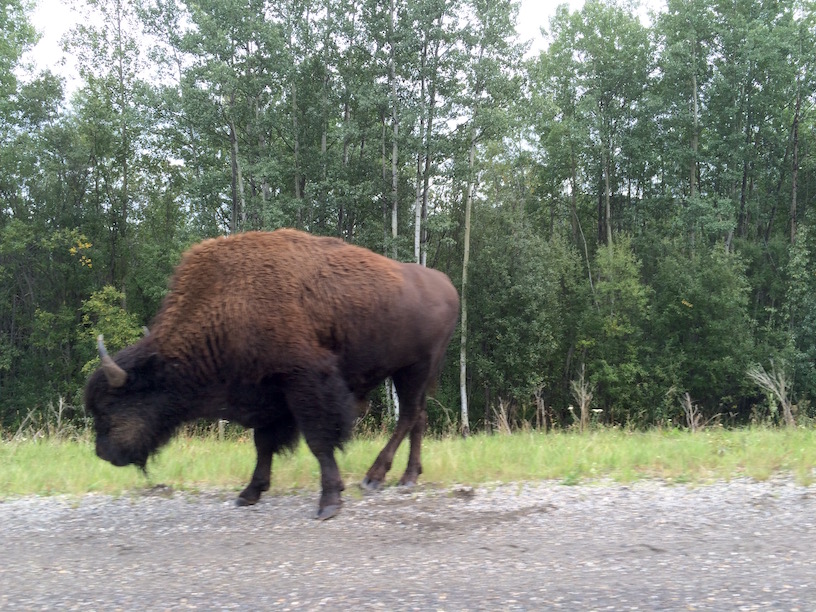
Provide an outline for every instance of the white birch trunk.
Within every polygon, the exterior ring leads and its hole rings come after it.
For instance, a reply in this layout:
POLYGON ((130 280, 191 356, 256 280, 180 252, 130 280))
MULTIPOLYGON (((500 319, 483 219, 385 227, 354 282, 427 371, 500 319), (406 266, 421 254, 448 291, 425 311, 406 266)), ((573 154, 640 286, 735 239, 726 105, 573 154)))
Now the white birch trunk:
POLYGON ((461 297, 461 309, 460 370, 461 429, 462 436, 466 437, 470 434, 468 411, 467 382, 467 290, 472 206, 474 187, 474 172, 476 139, 475 134, 475 127, 471 127, 471 139, 469 155, 469 176, 467 188, 465 218, 465 229, 461 297))
POLYGON ((396 5, 395 0, 391 0, 389 24, 390 28, 389 76, 391 99, 392 145, 392 178, 391 183, 392 195, 391 226, 392 248, 392 257, 396 259, 398 255, 397 250, 398 222, 398 146, 399 126, 397 104, 398 104, 397 93, 395 58, 395 46, 394 39, 395 33, 396 5))
MULTIPOLYGON (((415 195, 415 220, 414 243, 414 258, 416 263, 422 264, 421 250, 422 218, 422 188, 423 184, 422 169, 422 152, 425 142, 425 128, 426 124, 425 113, 427 112, 425 106, 420 113, 420 126, 419 145, 417 153, 416 168, 415 195)), ((421 61, 421 83, 420 104, 425 104, 427 47, 427 40, 423 46, 423 51, 421 61)))

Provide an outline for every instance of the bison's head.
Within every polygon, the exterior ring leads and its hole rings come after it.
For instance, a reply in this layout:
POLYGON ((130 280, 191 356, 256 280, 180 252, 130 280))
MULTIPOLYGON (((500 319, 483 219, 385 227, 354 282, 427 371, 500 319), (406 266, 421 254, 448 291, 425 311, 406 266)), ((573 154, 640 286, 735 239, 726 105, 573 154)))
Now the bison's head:
POLYGON ((107 354, 101 335, 97 341, 102 365, 91 375, 86 386, 84 400, 86 410, 93 416, 96 438, 96 452, 98 456, 117 466, 134 464, 144 469, 148 458, 153 453, 172 436, 180 421, 170 410, 169 391, 162 372, 161 359, 150 347, 150 341, 145 339, 122 350, 113 358, 107 354))

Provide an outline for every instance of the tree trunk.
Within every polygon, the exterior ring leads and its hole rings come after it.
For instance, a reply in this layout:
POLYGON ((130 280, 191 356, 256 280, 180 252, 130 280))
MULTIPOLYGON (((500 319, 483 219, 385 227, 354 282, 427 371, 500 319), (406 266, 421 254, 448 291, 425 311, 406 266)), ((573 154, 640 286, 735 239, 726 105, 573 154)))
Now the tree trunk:
POLYGON ((298 216, 298 225, 302 228, 304 223, 303 212, 303 201, 301 189, 300 154, 299 128, 298 115, 297 86, 293 81, 292 88, 292 117, 294 168, 294 194, 297 202, 298 216))
MULTIPOLYGON (((791 132, 787 141, 785 153, 780 167, 779 176, 777 180, 774 195, 773 203, 766 226, 764 236, 764 241, 767 246, 769 241, 782 191, 792 147, 794 137, 793 133, 796 126, 792 125, 791 132)), ((795 116, 794 121, 797 121, 795 116)))
POLYGON ((390 399, 393 409, 393 415, 396 422, 399 419, 400 411, 400 406, 399 399, 393 379, 388 379, 388 390, 390 395, 390 399))
POLYGON ((476 140, 475 125, 471 129, 471 138, 469 154, 469 174, 466 198, 464 248, 461 293, 461 307, 462 311, 461 320, 460 355, 460 389, 461 411, 461 432, 464 437, 468 436, 470 432, 468 413, 467 379, 467 292, 472 206, 475 178, 475 171, 474 173, 476 140))
POLYGON ((740 201, 737 228, 737 234, 740 238, 744 238, 747 234, 748 216, 747 210, 748 188, 748 182, 751 165, 748 158, 748 151, 751 144, 752 134, 752 123, 751 102, 750 91, 747 95, 747 107, 745 128, 744 132, 745 138, 745 150, 743 153, 743 168, 740 191, 740 201))
MULTIPOLYGON (((344 171, 347 171, 349 163, 350 137, 349 139, 350 110, 347 98, 344 102, 343 123, 343 139, 342 162, 344 171)), ((345 212, 342 198, 339 203, 337 231, 338 235, 342 235, 345 219, 344 220, 345 212)), ((351 227, 347 233, 347 239, 351 240, 351 227)))
MULTIPOLYGON (((328 94, 329 90, 331 69, 329 56, 330 40, 330 28, 328 23, 325 27, 322 54, 324 74, 322 82, 321 97, 321 184, 320 191, 322 209, 319 216, 320 225, 325 228, 329 221, 329 193, 327 181, 328 177, 328 132, 330 123, 328 94)), ((327 20, 330 16, 332 9, 330 2, 326 1, 324 7, 326 11, 327 20)))
POLYGON ((693 117, 693 129, 691 142, 692 152, 692 157, 689 170, 690 197, 694 198, 697 191, 697 160, 699 144, 699 121, 698 90, 696 70, 696 42, 692 41, 692 95, 693 117))
POLYGON ((417 152, 417 171, 415 191, 415 212, 414 245, 414 260, 417 264, 421 264, 421 252, 422 208, 422 179, 421 175, 422 161, 422 156, 421 152, 417 152))
POLYGON ((605 237, 604 212, 604 190, 603 186, 604 180, 603 161, 598 170, 597 203, 597 241, 599 245, 604 244, 605 237))
POLYGON ((122 23, 124 18, 122 14, 122 3, 117 1, 115 6, 117 31, 116 40, 118 60, 117 69, 118 91, 120 110, 120 148, 121 152, 119 162, 122 174, 121 209, 121 224, 119 228, 120 256, 119 261, 115 262, 121 286, 121 290, 124 296, 127 270, 127 251, 126 246, 129 209, 129 137, 126 114, 126 110, 129 106, 126 97, 126 88, 123 58, 125 52, 123 48, 123 42, 122 23))
POLYGON ((432 158, 432 148, 433 129, 436 107, 438 64, 441 41, 437 40, 434 50, 432 76, 430 85, 427 124, 425 134, 425 149, 424 160, 421 214, 422 233, 420 238, 421 246, 421 265, 427 265, 427 249, 428 235, 427 226, 432 158))
POLYGON ((327 108, 328 104, 327 99, 327 95, 328 77, 326 77, 322 93, 321 106, 321 177, 322 184, 321 189, 321 198, 324 209, 327 208, 328 202, 327 180, 328 166, 327 150, 328 146, 328 128, 329 120, 327 108))
POLYGON ((790 216, 790 236, 791 244, 794 244, 796 240, 797 224, 797 191, 799 163, 799 123, 801 107, 801 92, 797 86, 797 95, 793 125, 793 156, 792 179, 792 190, 790 216))
POLYGON ((747 234, 747 192, 749 168, 749 163, 747 159, 743 159, 743 170, 740 189, 740 199, 738 221, 738 236, 743 239, 747 234))
MULTIPOLYGON (((390 4, 389 23, 389 81, 391 116, 392 142, 391 163, 391 257, 397 260, 398 254, 397 248, 398 226, 398 202, 399 170, 398 161, 399 145, 398 141, 399 135, 399 126, 397 105, 398 101, 397 96, 395 56, 395 33, 396 5, 395 0, 391 0, 390 4)), ((388 387, 390 400, 393 405, 393 412, 395 420, 399 418, 399 399, 392 379, 388 379, 388 387)))
POLYGON ((387 131, 386 124, 386 117, 383 113, 381 116, 381 150, 382 172, 382 193, 383 229, 383 254, 388 256, 388 201, 386 193, 386 186, 388 183, 388 173, 386 147, 386 135, 387 131))
MULTIPOLYGON (((420 238, 421 247, 420 250, 420 263, 423 267, 427 265, 427 248, 428 236, 427 225, 428 213, 429 191, 430 174, 431 160, 430 145, 428 145, 428 150, 426 150, 423 175, 422 201, 421 204, 421 218, 422 230, 420 238)), ((430 130, 431 125, 430 118, 428 128, 430 130)))
POLYGON ((578 246, 581 232, 577 207, 577 193, 578 187, 577 164, 575 152, 575 146, 572 138, 570 135, 570 191, 571 223, 574 242, 578 246))
POLYGON ((398 256, 397 247, 398 225, 398 180, 399 176, 398 157, 398 148, 399 126, 397 105, 398 101, 397 94, 395 58, 395 30, 396 8, 395 0, 391 0, 391 5, 389 25, 390 27, 389 75, 391 98, 392 146, 391 169, 391 220, 392 256, 395 260, 398 256))
POLYGON ((604 208, 605 214, 606 244, 611 247, 612 244, 611 208, 610 179, 610 163, 611 151, 607 149, 604 162, 604 208))
POLYGON ((236 129, 234 122, 231 118, 229 121, 231 172, 231 185, 232 207, 230 222, 230 233, 237 233, 242 228, 239 224, 239 215, 242 222, 245 222, 246 213, 243 182, 239 158, 239 154, 236 129))
POLYGON ((391 192, 392 196, 391 207, 391 228, 392 248, 391 257, 397 260, 398 256, 397 242, 398 234, 398 205, 399 201, 398 194, 398 179, 399 175, 398 162, 398 145, 397 141, 398 135, 398 125, 395 121, 393 128, 392 159, 392 179, 391 192))
POLYGON ((416 163, 415 202, 414 254, 415 263, 421 264, 422 201, 422 187, 424 182, 422 175, 422 152, 424 147, 426 123, 426 111, 424 107, 425 100, 427 51, 427 38, 423 45, 420 70, 421 74, 421 84, 420 103, 423 107, 420 112, 420 123, 419 146, 417 150, 416 163))

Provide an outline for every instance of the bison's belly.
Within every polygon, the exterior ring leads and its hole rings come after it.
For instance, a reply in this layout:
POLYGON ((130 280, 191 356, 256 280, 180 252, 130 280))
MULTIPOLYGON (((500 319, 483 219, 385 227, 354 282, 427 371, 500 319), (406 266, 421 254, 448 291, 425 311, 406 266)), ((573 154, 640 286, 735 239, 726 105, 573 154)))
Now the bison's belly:
POLYGON ((245 427, 256 428, 271 426, 290 414, 283 391, 276 381, 264 379, 260 384, 239 383, 231 386, 227 395, 226 404, 221 417, 238 423, 245 427))

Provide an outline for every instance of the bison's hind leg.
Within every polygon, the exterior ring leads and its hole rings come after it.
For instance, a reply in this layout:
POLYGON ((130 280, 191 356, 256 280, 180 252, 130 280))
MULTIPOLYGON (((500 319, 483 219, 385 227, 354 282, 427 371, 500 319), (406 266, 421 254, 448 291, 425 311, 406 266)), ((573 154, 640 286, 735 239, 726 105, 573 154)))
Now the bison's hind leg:
POLYGON ((410 433, 410 446, 408 462, 404 473, 399 482, 400 486, 412 487, 416 485, 420 474, 422 473, 421 454, 421 444, 427 425, 427 414, 424 399, 423 397, 422 405, 410 433))
POLYGON ((254 428, 254 441, 257 455, 256 464, 250 483, 239 495, 236 501, 236 505, 241 506, 253 505, 258 502, 262 493, 269 489, 273 454, 287 448, 294 448, 299 437, 299 433, 292 415, 287 411, 283 411, 273 425, 254 428))
POLYGON ((368 471, 361 484, 364 489, 374 491, 380 488, 384 482, 386 474, 391 468, 394 455, 405 436, 410 432, 410 450, 407 468, 400 481, 400 485, 412 486, 416 484, 419 475, 422 471, 420 453, 422 439, 426 425, 425 391, 427 387, 430 368, 427 362, 421 362, 394 373, 393 378, 400 401, 400 415, 393 434, 368 471))

